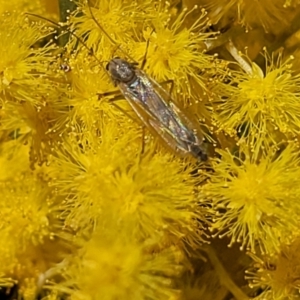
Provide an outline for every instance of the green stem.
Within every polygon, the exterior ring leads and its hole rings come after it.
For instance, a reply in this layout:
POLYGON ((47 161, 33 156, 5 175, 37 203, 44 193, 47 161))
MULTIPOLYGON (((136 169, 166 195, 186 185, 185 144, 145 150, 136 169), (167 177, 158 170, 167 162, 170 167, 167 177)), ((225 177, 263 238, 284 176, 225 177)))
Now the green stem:
POLYGON ((239 289, 231 278, 226 270, 220 261, 214 249, 210 246, 206 245, 203 249, 206 253, 207 254, 210 261, 219 277, 220 283, 220 284, 228 289, 235 298, 237 300, 246 300, 250 298, 240 289, 239 289))
MULTIPOLYGON (((69 0, 58 0, 59 3, 60 19, 61 22, 66 22, 70 13, 76 9, 76 5, 73 1, 69 0)), ((69 39, 69 34, 65 34, 60 37, 59 44, 62 46, 66 45, 69 39)))

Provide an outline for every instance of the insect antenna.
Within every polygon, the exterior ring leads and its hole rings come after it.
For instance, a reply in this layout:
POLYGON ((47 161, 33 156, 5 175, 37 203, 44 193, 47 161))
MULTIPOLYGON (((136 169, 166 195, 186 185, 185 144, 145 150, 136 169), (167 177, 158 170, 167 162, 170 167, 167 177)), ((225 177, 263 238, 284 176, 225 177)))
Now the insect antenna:
POLYGON ((81 44, 87 49, 88 53, 94 57, 94 58, 105 71, 106 71, 105 67, 101 64, 103 64, 103 62, 101 62, 93 52, 91 48, 89 48, 83 40, 75 33, 71 30, 62 25, 44 17, 36 14, 30 13, 24 13, 27 15, 35 17, 43 20, 63 30, 64 30, 76 38, 80 44, 81 44))
MULTIPOLYGON (((119 44, 106 32, 106 31, 96 18, 93 12, 92 11, 90 4, 90 0, 87 0, 87 4, 91 17, 94 21, 95 23, 105 35, 110 41, 112 44, 117 45, 119 44)), ((119 46, 118 47, 122 53, 124 53, 128 58, 134 62, 135 60, 119 46)))

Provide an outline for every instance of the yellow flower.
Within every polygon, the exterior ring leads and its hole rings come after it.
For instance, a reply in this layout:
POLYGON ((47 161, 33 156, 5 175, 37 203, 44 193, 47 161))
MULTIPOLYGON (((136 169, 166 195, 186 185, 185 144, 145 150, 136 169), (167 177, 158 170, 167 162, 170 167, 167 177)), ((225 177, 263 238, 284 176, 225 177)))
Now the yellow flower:
POLYGON ((266 0, 262 1, 242 0, 216 0, 210 1, 204 0, 204 5, 209 11, 209 15, 213 23, 217 23, 222 19, 228 20, 228 22, 232 22, 232 18, 236 19, 244 25, 248 27, 257 26, 262 26, 268 31, 277 29, 280 22, 281 28, 285 25, 288 25, 288 18, 285 17, 288 12, 289 11, 284 8, 285 0, 266 0))
POLYGON ((147 41, 149 40, 149 46, 147 56, 146 72, 159 82, 174 79, 176 90, 183 92, 187 96, 199 97, 192 87, 191 82, 205 89, 205 84, 208 79, 206 75, 200 73, 213 69, 214 65, 214 57, 209 55, 205 54, 206 46, 205 42, 210 38, 213 37, 213 33, 204 33, 209 21, 206 16, 206 12, 202 10, 200 12, 196 5, 192 10, 188 11, 184 9, 174 18, 170 18, 166 21, 161 16, 161 12, 157 11, 157 16, 153 22, 153 29, 150 24, 143 30, 142 35, 145 41, 135 45, 133 49, 133 57, 142 62, 145 54, 147 41), (184 23, 194 11, 198 11, 198 16, 194 23, 187 28, 184 23))
POLYGON ((35 0, 31 1, 29 0, 25 0, 19 1, 21 0, 15 0, 9 1, 1 0, 0 3, 0 13, 1 17, 5 12, 18 12, 19 14, 24 12, 26 11, 30 12, 29 11, 37 13, 42 14, 45 10, 41 4, 41 0, 35 0))
POLYGON ((57 284, 53 283, 49 288, 70 294, 71 299, 77 300, 86 299, 103 300, 126 299, 138 300, 147 299, 151 300, 162 299, 178 299, 179 291, 177 291, 172 283, 172 279, 178 276, 182 270, 180 253, 173 247, 156 254, 151 254, 145 253, 143 245, 137 243, 128 236, 126 232, 115 228, 113 223, 112 227, 98 228, 91 239, 85 243, 83 247, 76 256, 72 257, 66 261, 63 273, 65 280, 57 284))
POLYGON ((300 257, 299 252, 300 242, 299 237, 289 245, 282 245, 278 254, 272 257, 264 256, 260 257, 250 253, 250 256, 253 260, 253 266, 247 270, 247 274, 246 278, 250 281, 250 287, 254 289, 262 288, 263 292, 255 299, 260 300, 285 299, 297 299, 299 294, 300 286, 299 276, 300 274, 300 257))
POLYGON ((1 141, 0 180, 0 232, 2 240, 0 251, 0 273, 1 277, 0 286, 11 287, 15 284, 18 286, 18 294, 26 299, 35 299, 42 288, 44 283, 42 279, 47 271, 54 263, 58 263, 62 258, 62 254, 66 252, 66 247, 63 243, 63 239, 67 239, 69 243, 69 251, 71 247, 70 240, 71 235, 67 232, 62 231, 62 223, 57 217, 57 211, 62 200, 48 187, 47 180, 47 170, 40 168, 33 172, 30 171, 29 164, 29 145, 24 146, 20 141, 20 137, 7 141, 1 141))
POLYGON ((0 262, 1 286, 10 287, 15 284, 18 286, 18 294, 26 299, 34 299, 44 283, 41 279, 53 263, 60 262, 62 253, 66 251, 66 249, 62 242, 62 238, 70 238, 67 232, 62 231, 61 221, 57 220, 56 211, 61 201, 48 186, 47 181, 47 170, 40 168, 34 172, 30 172, 29 155, 30 146, 22 144, 20 135, 14 138, 11 134, 7 136, 3 134, 0 146, 1 151, 0 168, 1 172, 0 177, 0 232, 2 240, 0 251, 0 262), (12 139, 7 141, 3 140, 3 137, 12 139))
MULTIPOLYGON (((48 209, 46 200, 47 190, 38 180, 28 174, 19 176, 15 175, 14 181, 1 182, 1 216, 1 230, 3 239, 5 236, 10 239, 13 232, 19 239, 12 242, 16 245, 16 251, 18 251, 25 248, 27 243, 30 242, 34 244, 38 244, 42 242, 44 237, 49 235, 48 227, 49 223, 47 217, 48 209), (9 221, 13 219, 13 224, 9 221)), ((7 243, 5 247, 7 249, 7 243)))
POLYGON ((231 135, 238 134, 242 140, 247 139, 257 155, 262 149, 279 144, 285 139, 292 140, 296 138, 300 131, 300 106, 298 88, 297 88, 300 83, 300 75, 292 71, 292 57, 283 62, 281 55, 277 58, 268 58, 267 53, 265 54, 266 64, 266 71, 264 75, 262 70, 254 63, 250 63, 241 60, 243 71, 231 71, 229 76, 230 84, 221 84, 215 88, 220 98, 216 99, 213 113, 216 120, 216 127, 223 130, 231 135))
MULTIPOLYGON (((16 175, 21 172, 27 172, 29 169, 29 149, 28 145, 24 145, 20 143, 18 139, 14 139, 4 142, 1 138, 2 142, 0 145, 0 182, 4 182, 9 180, 13 180, 16 175)), ((12 133, 10 132, 6 138, 12 139, 12 133)), ((15 134, 17 135, 20 133, 16 130, 15 134)))
MULTIPOLYGON (((102 27, 100 29, 91 16, 87 1, 78 1, 78 7, 77 9, 70 18, 70 25, 79 37, 85 37, 85 42, 88 48, 93 50, 94 53, 103 61, 107 61, 111 59, 113 54, 121 44, 122 49, 125 50, 127 41, 133 38, 130 36, 137 26, 142 24, 145 20, 145 18, 151 18, 154 12, 150 1, 144 1, 141 3, 134 2, 125 4, 122 0, 113 1, 106 0, 102 1, 96 1, 95 5, 91 8, 92 12, 96 19, 102 27), (110 36, 111 40, 107 37, 104 31, 110 36)), ((75 43, 77 42, 75 38, 75 43)))
POLYGON ((57 60, 53 53, 56 47, 52 42, 47 43, 43 48, 38 45, 41 40, 48 37, 53 31, 43 23, 34 23, 16 13, 13 14, 7 13, 2 16, 2 22, 0 26, 0 53, 1 57, 0 68, 0 87, 1 117, 1 126, 2 134, 12 134, 17 133, 20 143, 31 143, 31 148, 29 154, 31 161, 31 168, 37 162, 41 164, 47 161, 54 144, 59 142, 60 136, 65 128, 59 127, 62 116, 62 111, 69 110, 66 93, 67 89, 65 82, 59 80, 64 78, 50 65, 57 60))
POLYGON ((29 102, 22 102, 6 101, 2 103, 1 117, 1 129, 5 132, 9 132, 12 138, 16 133, 18 140, 17 144, 25 143, 29 143, 31 147, 28 152, 28 158, 30 158, 30 165, 33 169, 35 164, 37 161, 40 165, 48 161, 49 156, 51 153, 53 145, 59 143, 61 131, 65 129, 60 127, 60 131, 56 132, 53 128, 56 120, 58 117, 57 111, 53 111, 53 108, 49 105, 36 106, 29 102))
MULTIPOLYGON (((47 195, 47 187, 31 174, 26 173, 24 174, 15 174, 14 178, 0 183, 1 187, 0 203, 1 209, 0 231, 2 240, 0 249, 1 263, 1 273, 11 277, 18 282, 18 286, 22 287, 23 281, 27 278, 36 277, 38 272, 42 272, 45 264, 41 256, 35 256, 36 248, 40 247, 50 235, 48 214, 47 195)), ((10 281, 7 285, 11 285, 10 281)))
MULTIPOLYGON (((113 86, 111 80, 101 67, 95 64, 95 61, 90 57, 86 58, 83 52, 69 59, 68 64, 70 68, 70 72, 68 72, 68 90, 66 94, 59 98, 53 100, 53 109, 57 111, 59 118, 56 119, 50 132, 56 131, 62 134, 66 134, 80 140, 84 144, 86 140, 89 145, 95 136, 99 136, 104 116, 107 123, 116 118, 122 127, 127 127, 132 120, 118 109, 114 104, 109 102, 113 96, 99 96, 96 94, 102 94, 112 90, 113 86)), ((126 111, 130 109, 125 100, 118 101, 117 105, 126 111)))
POLYGON ((194 169, 190 166, 184 166, 180 160, 167 153, 159 152, 155 153, 153 142, 145 144, 145 153, 140 153, 142 144, 139 133, 129 127, 120 129, 117 123, 111 122, 101 129, 101 143, 89 150, 89 146, 81 148, 64 143, 65 150, 57 153, 58 159, 54 159, 51 165, 53 170, 53 183, 58 189, 60 194, 67 196, 66 209, 72 207, 70 216, 66 219, 66 226, 70 226, 75 229, 84 228, 91 222, 104 223, 106 219, 114 218, 116 225, 127 229, 128 234, 138 239, 152 238, 158 241, 159 247, 163 244, 177 243, 186 238, 191 245, 197 244, 201 239, 197 221, 204 218, 200 214, 194 191, 195 180, 190 173, 194 169))
POLYGON ((51 31, 49 28, 39 24, 31 24, 23 17, 18 15, 6 13, 2 16, 2 20, 0 28, 0 54, 1 58, 0 65, 0 98, 9 101, 13 100, 26 101, 34 103, 43 102, 41 98, 47 96, 47 91, 51 92, 47 79, 48 65, 55 58, 51 56, 51 52, 55 49, 54 45, 47 44, 47 47, 41 48, 33 48, 38 41, 50 35, 51 31))
POLYGON ((189 80, 193 80, 203 88, 207 80, 206 76, 199 75, 202 71, 212 69, 214 58, 204 53, 207 47, 205 43, 208 38, 213 36, 213 33, 204 33, 208 23, 205 11, 201 11, 200 15, 188 29, 184 27, 186 20, 197 7, 189 12, 185 9, 174 18, 167 3, 152 4, 148 2, 134 3, 127 6, 118 2, 101 1, 91 8, 94 16, 102 27, 101 29, 92 18, 86 3, 79 2, 79 9, 70 20, 71 27, 79 37, 83 37, 88 48, 91 48, 97 57, 101 57, 101 61, 109 61, 114 56, 122 55, 126 60, 142 62, 147 51, 147 61, 146 72, 158 81, 175 80, 176 88, 190 97, 193 93, 189 80), (146 51, 148 39, 149 39, 149 47, 146 51), (113 40, 108 39, 108 34, 113 40))
POLYGON ((257 250, 257 246, 263 252, 273 253, 278 251, 279 247, 283 241, 289 241, 298 232, 299 214, 299 166, 298 147, 290 145, 279 154, 270 152, 268 156, 261 158, 258 163, 247 149, 241 150, 238 157, 231 154, 227 151, 221 150, 219 152, 222 158, 214 161, 213 166, 214 172, 210 175, 210 179, 203 188, 203 197, 210 199, 216 213, 215 222, 212 227, 225 235, 229 236, 231 240, 231 244, 235 242, 241 243, 241 248, 245 248, 253 251, 257 250))

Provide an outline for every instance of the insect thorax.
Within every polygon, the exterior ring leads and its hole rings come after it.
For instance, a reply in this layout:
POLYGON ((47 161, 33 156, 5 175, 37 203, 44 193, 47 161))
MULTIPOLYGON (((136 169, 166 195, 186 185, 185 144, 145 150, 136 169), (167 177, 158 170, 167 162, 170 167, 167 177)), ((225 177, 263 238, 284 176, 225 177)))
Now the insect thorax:
POLYGON ((129 85, 130 84, 136 80, 136 76, 135 69, 134 65, 130 63, 125 60, 118 58, 114 58, 107 64, 107 69, 110 73, 113 81, 117 84, 121 82, 129 85))

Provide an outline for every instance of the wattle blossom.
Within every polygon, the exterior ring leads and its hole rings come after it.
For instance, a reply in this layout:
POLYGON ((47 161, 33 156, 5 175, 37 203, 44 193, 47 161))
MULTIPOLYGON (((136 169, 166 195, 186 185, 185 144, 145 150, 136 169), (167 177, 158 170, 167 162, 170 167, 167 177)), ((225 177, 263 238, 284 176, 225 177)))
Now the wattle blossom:
POLYGON ((0 298, 32 300, 93 299, 113 300, 124 299, 167 300, 294 299, 299 295, 299 195, 299 132, 300 126, 299 85, 299 0, 161 1, 58 0, 50 0, 1 1, 0 52, 0 235, 0 298), (144 127, 141 118, 124 98, 111 79, 106 67, 113 57, 120 57, 134 64, 166 90, 166 101, 176 103, 193 127, 204 140, 203 145, 208 155, 208 162, 199 162, 190 157, 182 157, 161 142, 165 128, 158 134, 144 127), (54 23, 64 16, 70 14, 64 23, 54 23), (57 10, 68 5, 71 11, 57 10))
POLYGON ((276 256, 270 257, 261 257, 250 254, 253 261, 252 265, 246 273, 246 276, 250 283, 250 287, 253 289, 263 286, 263 293, 254 299, 260 300, 264 299, 268 300, 275 299, 294 299, 298 298, 300 287, 299 277, 300 271, 299 242, 299 238, 298 238, 288 245, 282 245, 280 251, 276 256))
POLYGON ((299 163, 298 146, 290 145, 279 154, 275 152, 257 161, 251 152, 246 148, 235 155, 223 150, 218 152, 222 157, 213 162, 214 172, 209 175, 209 179, 202 189, 203 197, 210 200, 216 214, 212 228, 218 230, 218 236, 229 236, 231 245, 236 242, 241 244, 241 249, 246 249, 253 252, 258 251, 271 254, 278 251, 282 242, 289 243, 298 233, 299 216, 297 212, 299 208, 298 198, 299 192, 299 163))
POLYGON ((215 124, 219 131, 224 131, 230 135, 239 137, 239 142, 249 141, 249 143, 255 156, 259 156, 262 151, 272 151, 271 148, 279 145, 284 141, 297 139, 300 131, 300 111, 299 92, 300 76, 292 69, 293 65, 293 57, 288 58, 284 62, 281 54, 277 57, 269 57, 265 52, 265 72, 258 66, 254 63, 248 61, 247 57, 237 56, 241 70, 234 70, 230 72, 227 79, 230 83, 220 83, 215 86, 215 90, 217 94, 216 98, 213 102, 213 115, 215 119, 215 124))

